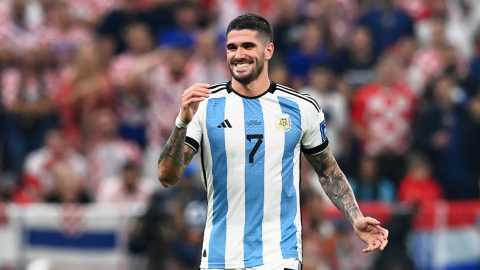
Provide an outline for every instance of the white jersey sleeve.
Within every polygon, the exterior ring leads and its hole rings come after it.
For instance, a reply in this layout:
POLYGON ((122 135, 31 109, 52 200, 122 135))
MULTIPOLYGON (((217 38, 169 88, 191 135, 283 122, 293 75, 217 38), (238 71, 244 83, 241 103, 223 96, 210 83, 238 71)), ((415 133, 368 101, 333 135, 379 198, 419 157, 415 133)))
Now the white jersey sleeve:
POLYGON ((199 106, 192 120, 189 124, 187 128, 187 131, 185 143, 187 145, 197 152, 198 152, 199 148, 202 138, 202 129, 203 123, 205 120, 206 111, 206 107, 207 99, 199 104, 199 106))
POLYGON ((328 140, 326 132, 326 125, 324 113, 323 114, 322 110, 318 110, 313 106, 306 106, 304 111, 304 123, 305 123, 303 136, 302 139, 302 151, 307 154, 314 155, 320 154, 322 152, 328 147, 328 140))

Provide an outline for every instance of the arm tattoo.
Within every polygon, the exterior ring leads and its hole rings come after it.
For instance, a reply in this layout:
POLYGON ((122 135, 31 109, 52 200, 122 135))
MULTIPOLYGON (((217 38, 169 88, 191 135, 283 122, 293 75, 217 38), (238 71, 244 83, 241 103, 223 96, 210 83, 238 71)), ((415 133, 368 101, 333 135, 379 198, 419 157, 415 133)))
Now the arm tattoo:
POLYGON ((340 169, 330 149, 328 149, 317 155, 305 155, 305 156, 319 177, 320 182, 327 195, 338 209, 346 216, 352 225, 356 219, 362 215, 358 206, 351 187, 342 171, 340 169))
POLYGON ((185 127, 181 129, 176 127, 175 128, 163 149, 158 160, 159 170, 167 170, 172 167, 175 172, 178 178, 182 175, 184 171, 189 164, 195 154, 194 150, 188 146, 185 146, 186 131, 185 127))

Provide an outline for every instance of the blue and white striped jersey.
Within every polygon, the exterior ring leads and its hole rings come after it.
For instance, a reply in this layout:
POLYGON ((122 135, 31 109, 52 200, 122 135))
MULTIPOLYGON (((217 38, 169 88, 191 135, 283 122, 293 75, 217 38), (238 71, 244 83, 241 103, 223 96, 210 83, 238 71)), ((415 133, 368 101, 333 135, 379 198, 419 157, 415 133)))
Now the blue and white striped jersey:
POLYGON ((299 199, 300 165, 300 151, 310 154, 317 154, 325 150, 328 145, 325 128, 324 115, 314 100, 287 87, 271 82, 270 88, 262 95, 254 98, 242 96, 231 88, 231 81, 211 86, 212 93, 209 98, 202 102, 187 130, 186 144, 198 152, 201 148, 202 178, 207 193, 208 207, 202 254, 201 268, 241 268, 257 266, 281 259, 294 258, 302 260, 301 224, 299 199))

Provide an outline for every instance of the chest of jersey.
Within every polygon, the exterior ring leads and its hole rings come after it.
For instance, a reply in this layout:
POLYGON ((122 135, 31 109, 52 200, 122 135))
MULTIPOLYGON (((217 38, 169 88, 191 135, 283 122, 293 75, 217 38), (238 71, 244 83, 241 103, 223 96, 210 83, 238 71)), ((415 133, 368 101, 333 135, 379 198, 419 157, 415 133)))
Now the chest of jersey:
POLYGON ((253 164, 265 162, 271 155, 276 156, 281 155, 286 151, 293 151, 299 142, 302 134, 302 127, 300 111, 298 105, 294 102, 285 98, 272 95, 265 96, 255 99, 247 99, 234 95, 225 97, 209 100, 207 107, 206 126, 205 126, 212 151, 228 153, 229 158, 234 159, 239 165, 243 163, 253 164))

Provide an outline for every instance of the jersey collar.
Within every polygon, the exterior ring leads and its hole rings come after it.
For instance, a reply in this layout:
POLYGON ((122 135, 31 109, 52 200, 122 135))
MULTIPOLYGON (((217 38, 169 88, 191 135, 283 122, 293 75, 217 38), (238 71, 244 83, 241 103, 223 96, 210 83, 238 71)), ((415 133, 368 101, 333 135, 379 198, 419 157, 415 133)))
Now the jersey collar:
POLYGON ((232 93, 232 92, 241 97, 247 99, 256 99, 261 97, 267 93, 274 93, 274 92, 276 89, 276 84, 274 81, 270 81, 270 85, 268 89, 260 95, 252 97, 242 95, 234 90, 231 85, 232 81, 228 81, 227 86, 226 88, 228 93, 232 93))

